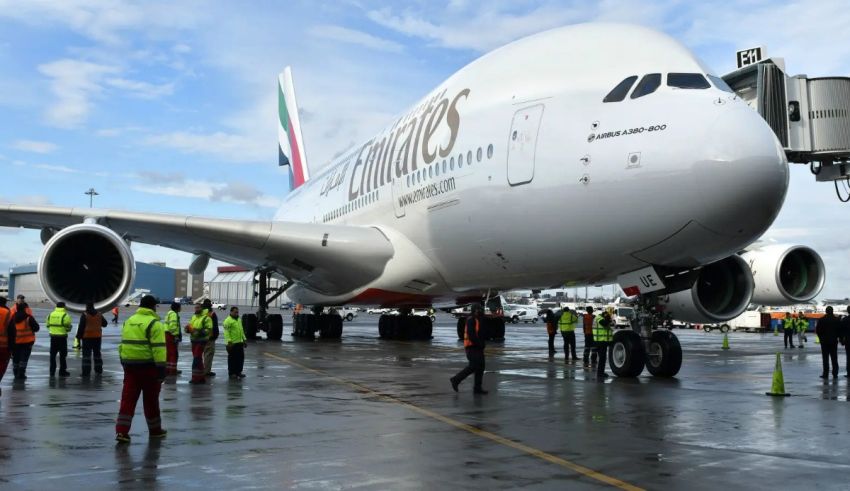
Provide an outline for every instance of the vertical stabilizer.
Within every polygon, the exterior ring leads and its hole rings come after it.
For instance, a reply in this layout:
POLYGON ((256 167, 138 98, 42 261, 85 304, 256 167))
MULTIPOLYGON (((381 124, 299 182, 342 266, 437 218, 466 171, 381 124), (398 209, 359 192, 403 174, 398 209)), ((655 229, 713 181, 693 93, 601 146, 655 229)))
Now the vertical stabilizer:
POLYGON ((305 183, 309 178, 309 172, 304 147, 292 76, 290 67, 286 67, 278 78, 279 126, 278 130, 279 138, 279 166, 289 166, 291 189, 295 189, 305 183))

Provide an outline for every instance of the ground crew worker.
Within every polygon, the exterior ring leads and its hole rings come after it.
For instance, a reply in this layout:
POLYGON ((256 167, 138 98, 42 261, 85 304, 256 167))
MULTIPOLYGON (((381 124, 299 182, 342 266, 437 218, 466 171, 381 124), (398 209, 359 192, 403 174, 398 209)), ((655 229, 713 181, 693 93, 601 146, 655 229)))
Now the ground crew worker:
POLYGON ((123 386, 119 412, 116 423, 116 440, 123 443, 130 443, 129 433, 139 395, 143 394, 144 411, 150 438, 164 438, 167 432, 162 427, 160 416, 159 399, 161 384, 165 377, 165 345, 164 328, 156 311, 157 301, 152 295, 146 295, 141 298, 139 310, 126 320, 122 328, 122 339, 119 348, 119 355, 124 372, 123 386))
POLYGON ((51 378, 55 377, 56 367, 56 356, 59 355, 59 377, 68 377, 70 374, 67 370, 67 354, 68 350, 67 341, 68 334, 72 328, 72 323, 70 315, 66 311, 64 302, 57 302, 55 309, 47 316, 46 322, 50 338, 50 351, 49 372, 51 378))
POLYGON ((11 314, 13 315, 17 312, 19 308, 23 308, 29 316, 34 317, 34 315, 32 311, 26 303, 25 300, 25 296, 20 294, 16 296, 16 302, 11 309, 11 314))
POLYGON ((597 368, 597 378, 605 378, 609 376, 605 372, 605 366, 608 347, 613 339, 613 332, 611 326, 610 314, 606 311, 595 317, 593 325, 593 339, 599 358, 597 368))
POLYGON ((113 324, 117 324, 119 319, 119 307, 115 305, 112 310, 113 317, 112 322, 113 324))
POLYGON ((552 357, 556 352, 554 344, 554 341, 557 329, 556 328, 557 319, 551 309, 546 309, 544 316, 544 320, 548 336, 548 342, 549 356, 552 357))
MULTIPOLYGON (((6 306, 7 302, 7 298, 0 295, 0 383, 7 369, 11 355, 9 343, 8 329, 14 325, 10 322, 12 315, 10 309, 6 306)), ((0 395, 2 395, 2 389, 0 389, 0 395)))
POLYGON ((833 308, 830 306, 826 308, 826 315, 817 321, 816 334, 819 338, 822 352, 823 372, 820 378, 828 379, 829 365, 830 359, 832 363, 832 372, 833 378, 837 378, 839 369, 838 366, 837 354, 838 336, 840 327, 839 320, 833 315, 833 308))
POLYGON ((244 359, 244 350, 246 339, 245 333, 240 319, 238 307, 233 306, 230 311, 230 315, 224 320, 223 325, 224 339, 228 356, 228 374, 230 379, 240 379, 246 377, 243 373, 244 359))
POLYGON ((12 352, 13 368, 13 372, 15 380, 24 380, 27 378, 26 373, 27 364, 35 341, 35 333, 39 331, 40 327, 34 317, 27 312, 31 312, 27 304, 25 302, 16 304, 16 309, 11 321, 8 331, 8 340, 10 348, 12 352))
POLYGON ((584 348, 583 353, 583 364, 584 368, 590 368, 591 363, 596 363, 597 359, 597 354, 594 348, 593 337, 593 326, 595 317, 593 314, 593 308, 589 306, 586 309, 586 313, 583 317, 584 348))
POLYGON ((169 311, 166 317, 165 327, 166 349, 166 375, 178 375, 183 372, 177 369, 178 359, 178 344, 180 337, 180 321, 179 314, 182 308, 180 303, 173 302, 169 311))
POLYGON ((845 377, 850 377, 850 305, 847 308, 847 315, 842 318, 840 322, 841 344, 845 347, 846 361, 846 372, 845 377))
POLYGON ((786 316, 783 321, 784 343, 784 347, 787 349, 789 346, 789 342, 792 349, 795 347, 793 341, 793 335, 796 330, 796 319, 792 318, 792 314, 790 312, 786 312, 786 316))
POLYGON ((85 378, 90 376, 92 365, 92 357, 94 360, 94 370, 96 374, 102 374, 103 370, 103 363, 101 350, 102 340, 102 329, 108 325, 106 318, 100 313, 95 310, 93 303, 86 304, 86 311, 81 315, 75 339, 82 343, 82 367, 81 376, 85 378))
POLYGON ((485 342, 485 333, 481 332, 481 328, 482 306, 475 304, 471 310, 472 315, 467 319, 464 334, 464 346, 468 362, 467 366, 450 379, 453 390, 457 393, 459 384, 470 375, 474 373, 474 385, 473 392, 476 394, 487 394, 488 392, 483 389, 483 376, 485 368, 485 358, 484 354, 485 342))
POLYGON ((209 340, 204 350, 204 357, 203 361, 206 372, 206 377, 215 377, 216 373, 212 371, 212 364, 215 352, 215 343, 219 336, 219 325, 217 315, 213 309, 210 298, 203 301, 203 308, 212 321, 212 329, 209 340))
POLYGON ((578 316, 568 307, 565 306, 558 321, 559 330, 564 340, 565 363, 570 363, 570 352, 572 355, 572 361, 577 362, 575 329, 578 322, 578 316))
POLYGON ((804 349, 804 344, 805 334, 809 326, 809 321, 802 312, 798 313, 798 317, 796 321, 797 330, 798 346, 799 349, 804 349))
POLYGON ((190 334, 192 354, 193 356, 191 384, 202 384, 206 383, 206 372, 204 368, 204 351, 209 339, 212 328, 212 318, 204 312, 202 305, 196 303, 194 314, 184 331, 190 334))

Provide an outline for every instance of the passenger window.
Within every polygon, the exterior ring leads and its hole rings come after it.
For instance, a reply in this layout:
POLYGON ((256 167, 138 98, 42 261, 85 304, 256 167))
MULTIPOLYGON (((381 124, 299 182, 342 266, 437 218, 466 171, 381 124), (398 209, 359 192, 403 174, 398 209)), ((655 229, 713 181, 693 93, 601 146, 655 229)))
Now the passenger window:
POLYGON ((715 87, 723 91, 734 93, 730 86, 721 78, 713 75, 706 75, 715 87))
POLYGON ((698 73, 669 73, 667 76, 667 86, 682 89, 706 89, 711 87, 710 85, 703 75, 698 73))
POLYGON ((653 93, 660 86, 661 80, 661 74, 657 73, 645 75, 638 83, 631 95, 630 98, 634 99, 653 93))
POLYGON ((603 100, 604 103, 617 102, 624 100, 629 91, 638 77, 636 76, 630 76, 622 81, 610 91, 603 100))

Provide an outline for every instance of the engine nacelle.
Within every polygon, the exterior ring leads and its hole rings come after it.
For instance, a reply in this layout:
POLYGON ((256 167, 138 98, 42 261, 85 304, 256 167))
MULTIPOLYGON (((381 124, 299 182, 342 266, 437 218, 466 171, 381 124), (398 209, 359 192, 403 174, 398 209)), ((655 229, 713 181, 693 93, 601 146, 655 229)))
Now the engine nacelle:
POLYGON ((667 311, 672 313, 674 319, 695 323, 714 323, 727 321, 736 317, 745 311, 750 302, 753 293, 754 281, 746 262, 738 254, 708 265, 700 269, 696 280, 691 288, 668 295, 660 301, 667 311))
POLYGON ((809 247, 783 244, 773 244, 740 254, 749 265, 755 282, 755 287, 752 302, 761 305, 774 305, 779 306, 806 302, 814 298, 822 290, 825 280, 825 266, 819 254, 809 247))
POLYGON ((129 293, 135 278, 135 263, 130 247, 117 233, 106 227, 95 224, 82 223, 68 227, 54 234, 46 244, 39 261, 38 274, 46 296, 54 302, 64 301, 69 310, 79 312, 84 310, 86 303, 93 302, 96 309, 102 311, 110 309, 121 302, 129 293))

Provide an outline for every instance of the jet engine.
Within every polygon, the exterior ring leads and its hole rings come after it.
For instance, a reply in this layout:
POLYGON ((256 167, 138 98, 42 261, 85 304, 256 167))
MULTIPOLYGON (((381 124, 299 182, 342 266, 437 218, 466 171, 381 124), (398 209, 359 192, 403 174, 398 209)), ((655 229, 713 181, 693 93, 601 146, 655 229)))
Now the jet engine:
POLYGON ((774 244, 748 251, 740 255, 749 264, 755 284, 752 302, 761 305, 786 305, 807 302, 819 294, 825 283, 825 266, 819 254, 809 247, 783 244, 774 244))
POLYGON ((664 307, 666 312, 672 313, 674 319, 694 323, 712 323, 723 322, 736 317, 745 311, 753 294, 754 281, 746 262, 738 254, 705 266, 698 271, 696 280, 690 288, 663 297, 660 302, 664 307))
POLYGON ((135 279, 135 262, 129 245, 117 233, 106 227, 96 224, 84 223, 67 227, 54 234, 46 244, 41 256, 38 267, 38 274, 45 293, 53 302, 64 301, 69 310, 80 312, 84 310, 86 303, 92 302, 97 310, 107 310, 120 303, 129 293, 135 279))

